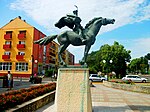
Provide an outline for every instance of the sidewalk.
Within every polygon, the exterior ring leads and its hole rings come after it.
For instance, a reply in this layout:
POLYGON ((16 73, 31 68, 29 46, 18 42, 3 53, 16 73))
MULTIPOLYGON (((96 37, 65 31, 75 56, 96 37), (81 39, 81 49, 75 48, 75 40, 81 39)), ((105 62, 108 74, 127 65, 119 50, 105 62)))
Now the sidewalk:
MULTIPOLYGON (((91 91, 92 101, 93 111, 96 112, 150 112, 150 95, 148 94, 139 93, 126 91, 122 90, 115 89, 106 87, 102 85, 102 83, 99 84, 97 83, 94 84, 95 87, 91 87, 91 91)), ((47 105, 46 105, 36 111, 37 112, 54 112, 55 107, 54 103, 52 103, 47 105)))
POLYGON ((96 86, 91 88, 92 96, 92 101, 94 112, 150 112, 150 95, 148 94, 139 93, 126 91, 117 89, 110 88, 106 87, 101 84, 96 84, 94 85, 96 86))

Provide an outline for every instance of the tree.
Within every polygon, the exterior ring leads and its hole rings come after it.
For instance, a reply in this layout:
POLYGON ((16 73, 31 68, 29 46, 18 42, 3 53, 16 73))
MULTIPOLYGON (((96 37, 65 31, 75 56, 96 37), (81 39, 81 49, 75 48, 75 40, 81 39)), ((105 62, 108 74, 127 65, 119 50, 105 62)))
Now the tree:
POLYGON ((114 42, 114 45, 110 46, 111 45, 106 44, 100 47, 100 50, 96 52, 91 53, 88 57, 87 59, 87 63, 90 68, 94 68, 94 70, 98 72, 99 71, 101 71, 105 73, 110 73, 108 72, 114 71, 116 73, 116 77, 119 78, 119 74, 121 78, 122 77, 125 76, 126 72, 126 62, 129 62, 131 58, 130 53, 131 51, 124 49, 124 46, 119 44, 118 42, 114 42))
POLYGON ((135 73, 136 74, 140 73, 144 74, 148 72, 148 66, 149 68, 148 64, 148 60, 144 57, 140 57, 140 58, 133 59, 129 65, 129 70, 131 73, 135 73))
MULTIPOLYGON (((150 54, 149 52, 146 56, 145 54, 145 58, 147 59, 148 64, 150 63, 148 62, 150 59, 150 54)), ((150 64, 147 69, 148 73, 149 73, 150 68, 150 64)))
POLYGON ((148 60, 150 60, 150 54, 149 52, 146 56, 145 54, 145 58, 148 60))
POLYGON ((98 67, 97 64, 99 64, 95 62, 98 61, 96 59, 96 55, 98 51, 95 51, 94 53, 94 51, 88 55, 87 60, 87 65, 88 63, 90 73, 97 73, 98 69, 98 67))

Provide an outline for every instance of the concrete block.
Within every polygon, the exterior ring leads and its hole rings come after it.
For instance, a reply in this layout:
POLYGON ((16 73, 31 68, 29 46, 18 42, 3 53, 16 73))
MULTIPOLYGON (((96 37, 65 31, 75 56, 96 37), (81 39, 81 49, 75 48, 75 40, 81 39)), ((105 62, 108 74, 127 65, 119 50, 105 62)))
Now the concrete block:
POLYGON ((59 112, 92 112, 92 107, 91 94, 89 80, 89 69, 87 68, 59 68, 58 72, 57 83, 56 91, 55 102, 56 111, 59 112))

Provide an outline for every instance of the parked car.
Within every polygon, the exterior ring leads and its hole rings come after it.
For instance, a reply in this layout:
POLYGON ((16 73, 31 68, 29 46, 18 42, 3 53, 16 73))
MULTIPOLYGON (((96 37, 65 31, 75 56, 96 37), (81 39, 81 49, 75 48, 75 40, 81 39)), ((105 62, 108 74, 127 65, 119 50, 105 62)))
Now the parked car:
POLYGON ((147 82, 147 79, 145 78, 141 78, 140 76, 136 75, 127 75, 121 79, 124 81, 129 80, 130 80, 134 82, 147 82))
POLYGON ((91 74, 89 78, 89 80, 93 82, 96 81, 103 81, 107 79, 104 77, 102 77, 96 74, 91 74))

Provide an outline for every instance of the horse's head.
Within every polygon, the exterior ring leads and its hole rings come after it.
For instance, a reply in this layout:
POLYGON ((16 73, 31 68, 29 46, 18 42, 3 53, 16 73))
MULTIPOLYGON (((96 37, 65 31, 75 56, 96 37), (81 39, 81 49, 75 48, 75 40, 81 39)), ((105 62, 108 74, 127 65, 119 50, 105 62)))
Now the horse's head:
POLYGON ((113 24, 114 24, 115 20, 115 19, 102 18, 102 22, 101 20, 102 24, 102 25, 113 24))

